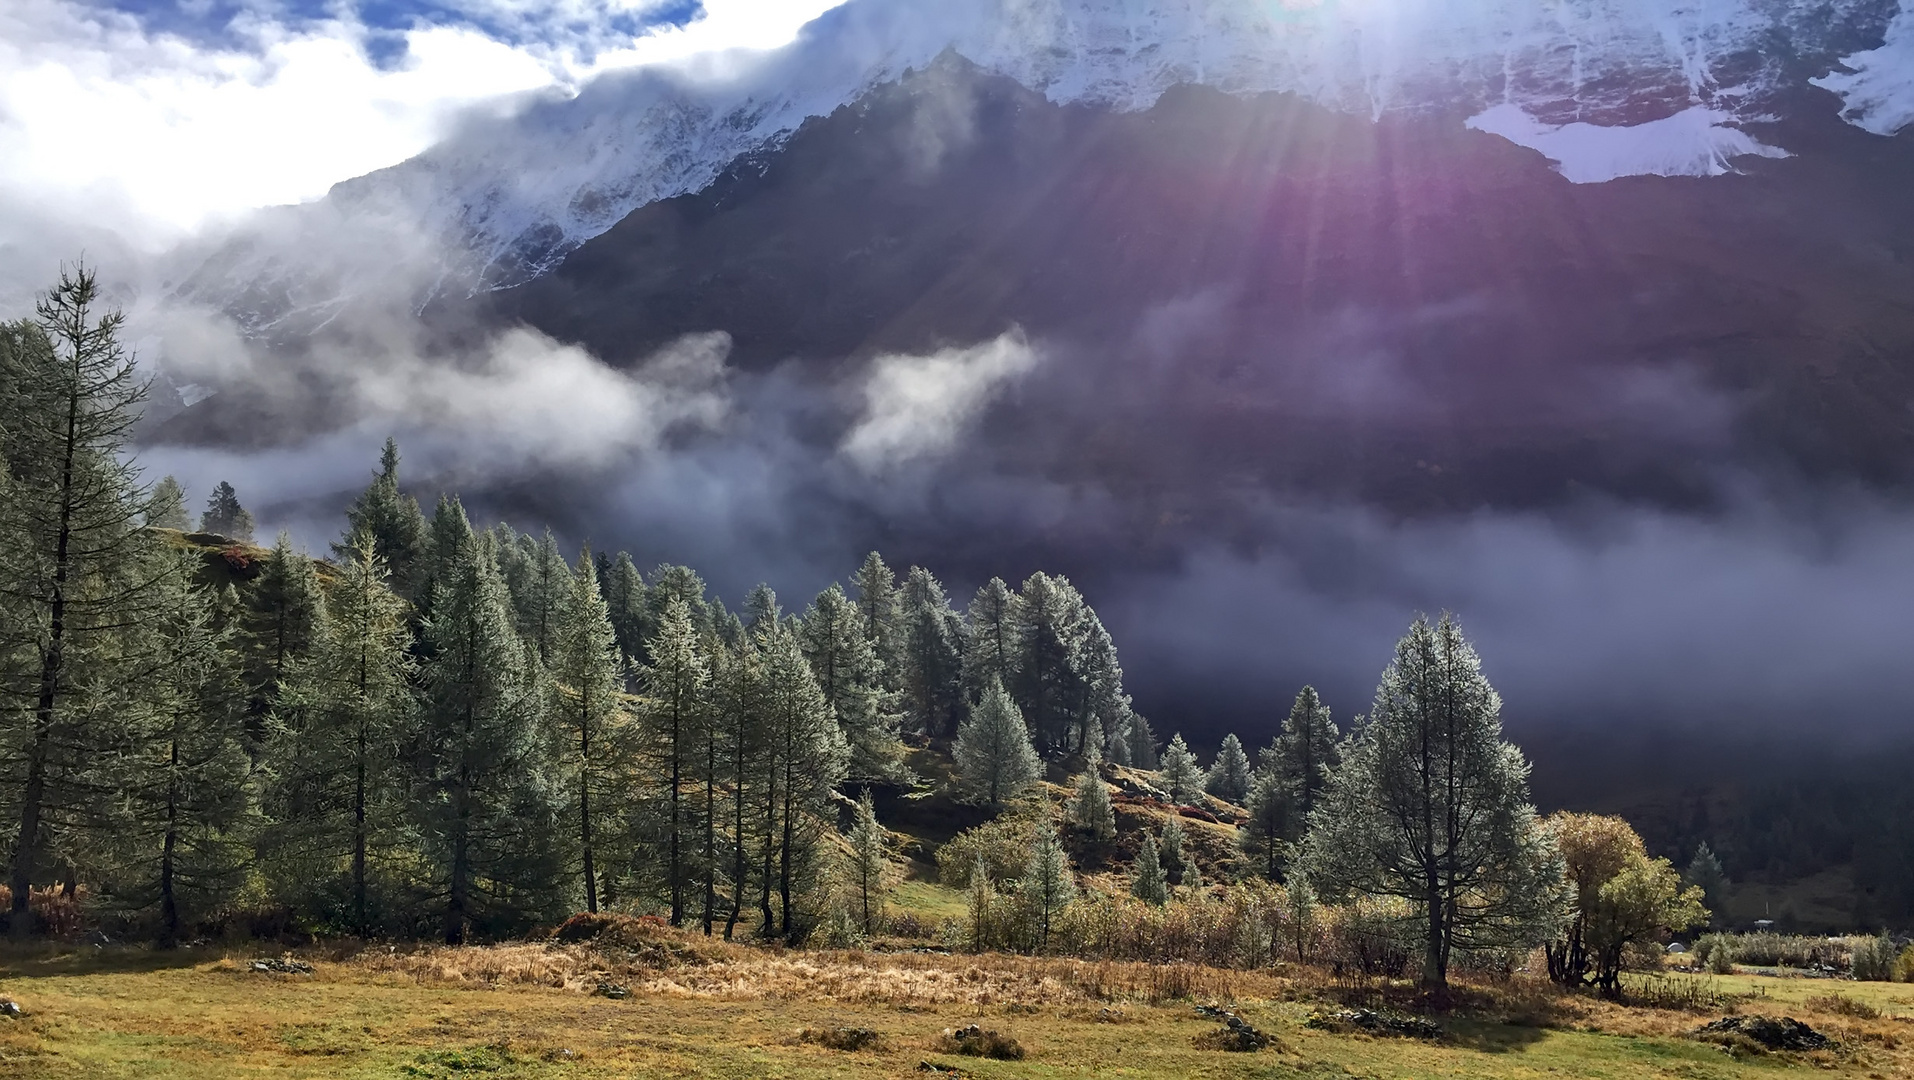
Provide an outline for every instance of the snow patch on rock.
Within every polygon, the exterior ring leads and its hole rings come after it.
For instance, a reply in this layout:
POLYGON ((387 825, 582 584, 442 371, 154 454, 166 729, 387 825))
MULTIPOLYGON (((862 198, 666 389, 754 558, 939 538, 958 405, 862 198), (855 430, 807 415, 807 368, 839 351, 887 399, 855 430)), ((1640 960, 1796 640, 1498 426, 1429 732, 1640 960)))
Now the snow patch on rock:
POLYGON ((1890 24, 1882 47, 1843 57, 1841 62, 1849 71, 1832 73, 1809 81, 1842 97, 1844 105, 1841 115, 1846 121, 1875 134, 1891 136, 1914 123, 1914 0, 1902 0, 1900 12, 1890 24))
POLYGON ((1538 121, 1518 105, 1503 103, 1468 118, 1467 126, 1539 152, 1555 163, 1556 170, 1572 183, 1600 183, 1628 176, 1716 176, 1731 172, 1730 159, 1743 156, 1788 157, 1788 151, 1762 143, 1733 124, 1738 120, 1732 113, 1697 105, 1662 119, 1626 126, 1606 126, 1582 122, 1554 125, 1538 121))

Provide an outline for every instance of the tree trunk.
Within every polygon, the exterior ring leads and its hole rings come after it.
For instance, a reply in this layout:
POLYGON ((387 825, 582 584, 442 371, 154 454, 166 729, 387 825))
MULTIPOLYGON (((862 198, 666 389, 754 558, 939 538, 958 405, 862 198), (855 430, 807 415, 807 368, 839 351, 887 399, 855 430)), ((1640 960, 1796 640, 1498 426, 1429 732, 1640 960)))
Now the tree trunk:
POLYGON ((669 800, 670 814, 669 831, 670 925, 674 927, 682 926, 684 919, 684 895, 680 845, 681 837, 681 786, 682 780, 681 739, 683 688, 679 686, 674 689, 670 743, 671 767, 669 800))
POLYGON ((161 899, 162 945, 169 948, 178 943, 179 918, 175 890, 175 856, 177 839, 179 744, 176 736, 169 745, 169 772, 166 809, 167 824, 163 842, 160 882, 161 899))
POLYGON ((584 882, 588 912, 595 914, 598 910, 598 898, 595 874, 590 799, 590 709, 586 695, 581 688, 580 745, 580 823, 584 882))

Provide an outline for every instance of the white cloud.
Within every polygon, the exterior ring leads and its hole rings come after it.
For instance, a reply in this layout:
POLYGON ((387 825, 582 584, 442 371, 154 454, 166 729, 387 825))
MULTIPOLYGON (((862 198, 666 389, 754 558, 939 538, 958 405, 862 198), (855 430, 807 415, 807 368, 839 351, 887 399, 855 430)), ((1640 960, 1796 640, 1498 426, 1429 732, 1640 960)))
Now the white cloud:
MULTIPOLYGON (((570 88, 609 68, 669 61, 709 49, 775 47, 836 0, 711 0, 702 19, 632 39, 508 45, 467 27, 423 26, 405 32, 406 58, 391 69, 380 69, 365 54, 370 31, 344 8, 338 19, 296 26, 247 15, 232 26, 232 45, 211 46, 148 30, 134 17, 65 0, 11 0, 0 7, 0 207, 0 250, 48 244, 47 222, 65 223, 65 233, 103 229, 136 250, 155 252, 211 222, 257 207, 316 198, 334 183, 412 157, 446 133, 462 109, 540 88, 570 88)), ((482 3, 481 10, 508 25, 537 17, 551 19, 553 35, 564 34, 573 0, 552 4, 482 3)))
POLYGON ((967 348, 948 349, 926 356, 889 355, 876 358, 864 390, 866 411, 842 443, 841 451, 866 472, 877 472, 898 464, 948 451, 998 391, 1036 366, 1039 356, 1017 329, 991 341, 967 348))

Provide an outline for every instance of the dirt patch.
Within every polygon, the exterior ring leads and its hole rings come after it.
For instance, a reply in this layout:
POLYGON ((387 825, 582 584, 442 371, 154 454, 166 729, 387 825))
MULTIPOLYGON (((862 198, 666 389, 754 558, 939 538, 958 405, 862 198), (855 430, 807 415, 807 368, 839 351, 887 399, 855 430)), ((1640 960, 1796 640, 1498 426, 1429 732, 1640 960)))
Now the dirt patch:
POLYGON ((1715 1042, 1731 1048, 1750 1042, 1766 1050, 1803 1052, 1827 1049, 1834 1045, 1833 1041, 1807 1024, 1790 1017, 1772 1017, 1761 1015, 1723 1017, 1693 1031, 1694 1036, 1705 1041, 1715 1042))

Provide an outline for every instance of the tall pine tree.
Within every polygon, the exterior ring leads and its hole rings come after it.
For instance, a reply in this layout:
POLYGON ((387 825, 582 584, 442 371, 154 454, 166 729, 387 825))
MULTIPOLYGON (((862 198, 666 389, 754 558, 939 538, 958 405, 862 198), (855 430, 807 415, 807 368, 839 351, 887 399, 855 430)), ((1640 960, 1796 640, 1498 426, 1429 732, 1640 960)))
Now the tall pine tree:
POLYGON ((623 781, 629 770, 630 731, 619 699, 624 684, 621 660, 607 605, 600 592, 594 563, 587 549, 571 574, 570 591, 553 632, 551 672, 560 700, 560 719, 573 755, 572 800, 586 910, 595 914, 599 909, 597 850, 604 831, 605 807, 613 805, 625 795, 623 781))
POLYGON ((1042 765, 1032 745, 1029 732, 1015 703, 1001 685, 993 681, 960 728, 952 751, 956 772, 956 788, 960 800, 995 808, 1033 787, 1041 777, 1042 765))
POLYGON ((863 618, 841 588, 834 583, 817 597, 800 618, 797 631, 802 648, 828 704, 832 708, 851 753, 847 774, 853 779, 870 780, 894 779, 900 775, 902 750, 897 734, 898 717, 888 709, 890 697, 882 686, 883 670, 864 631, 863 618))
POLYGON ((962 701, 963 625, 934 576, 920 566, 911 568, 898 603, 903 670, 898 674, 908 724, 929 738, 943 738, 953 734, 962 701))

